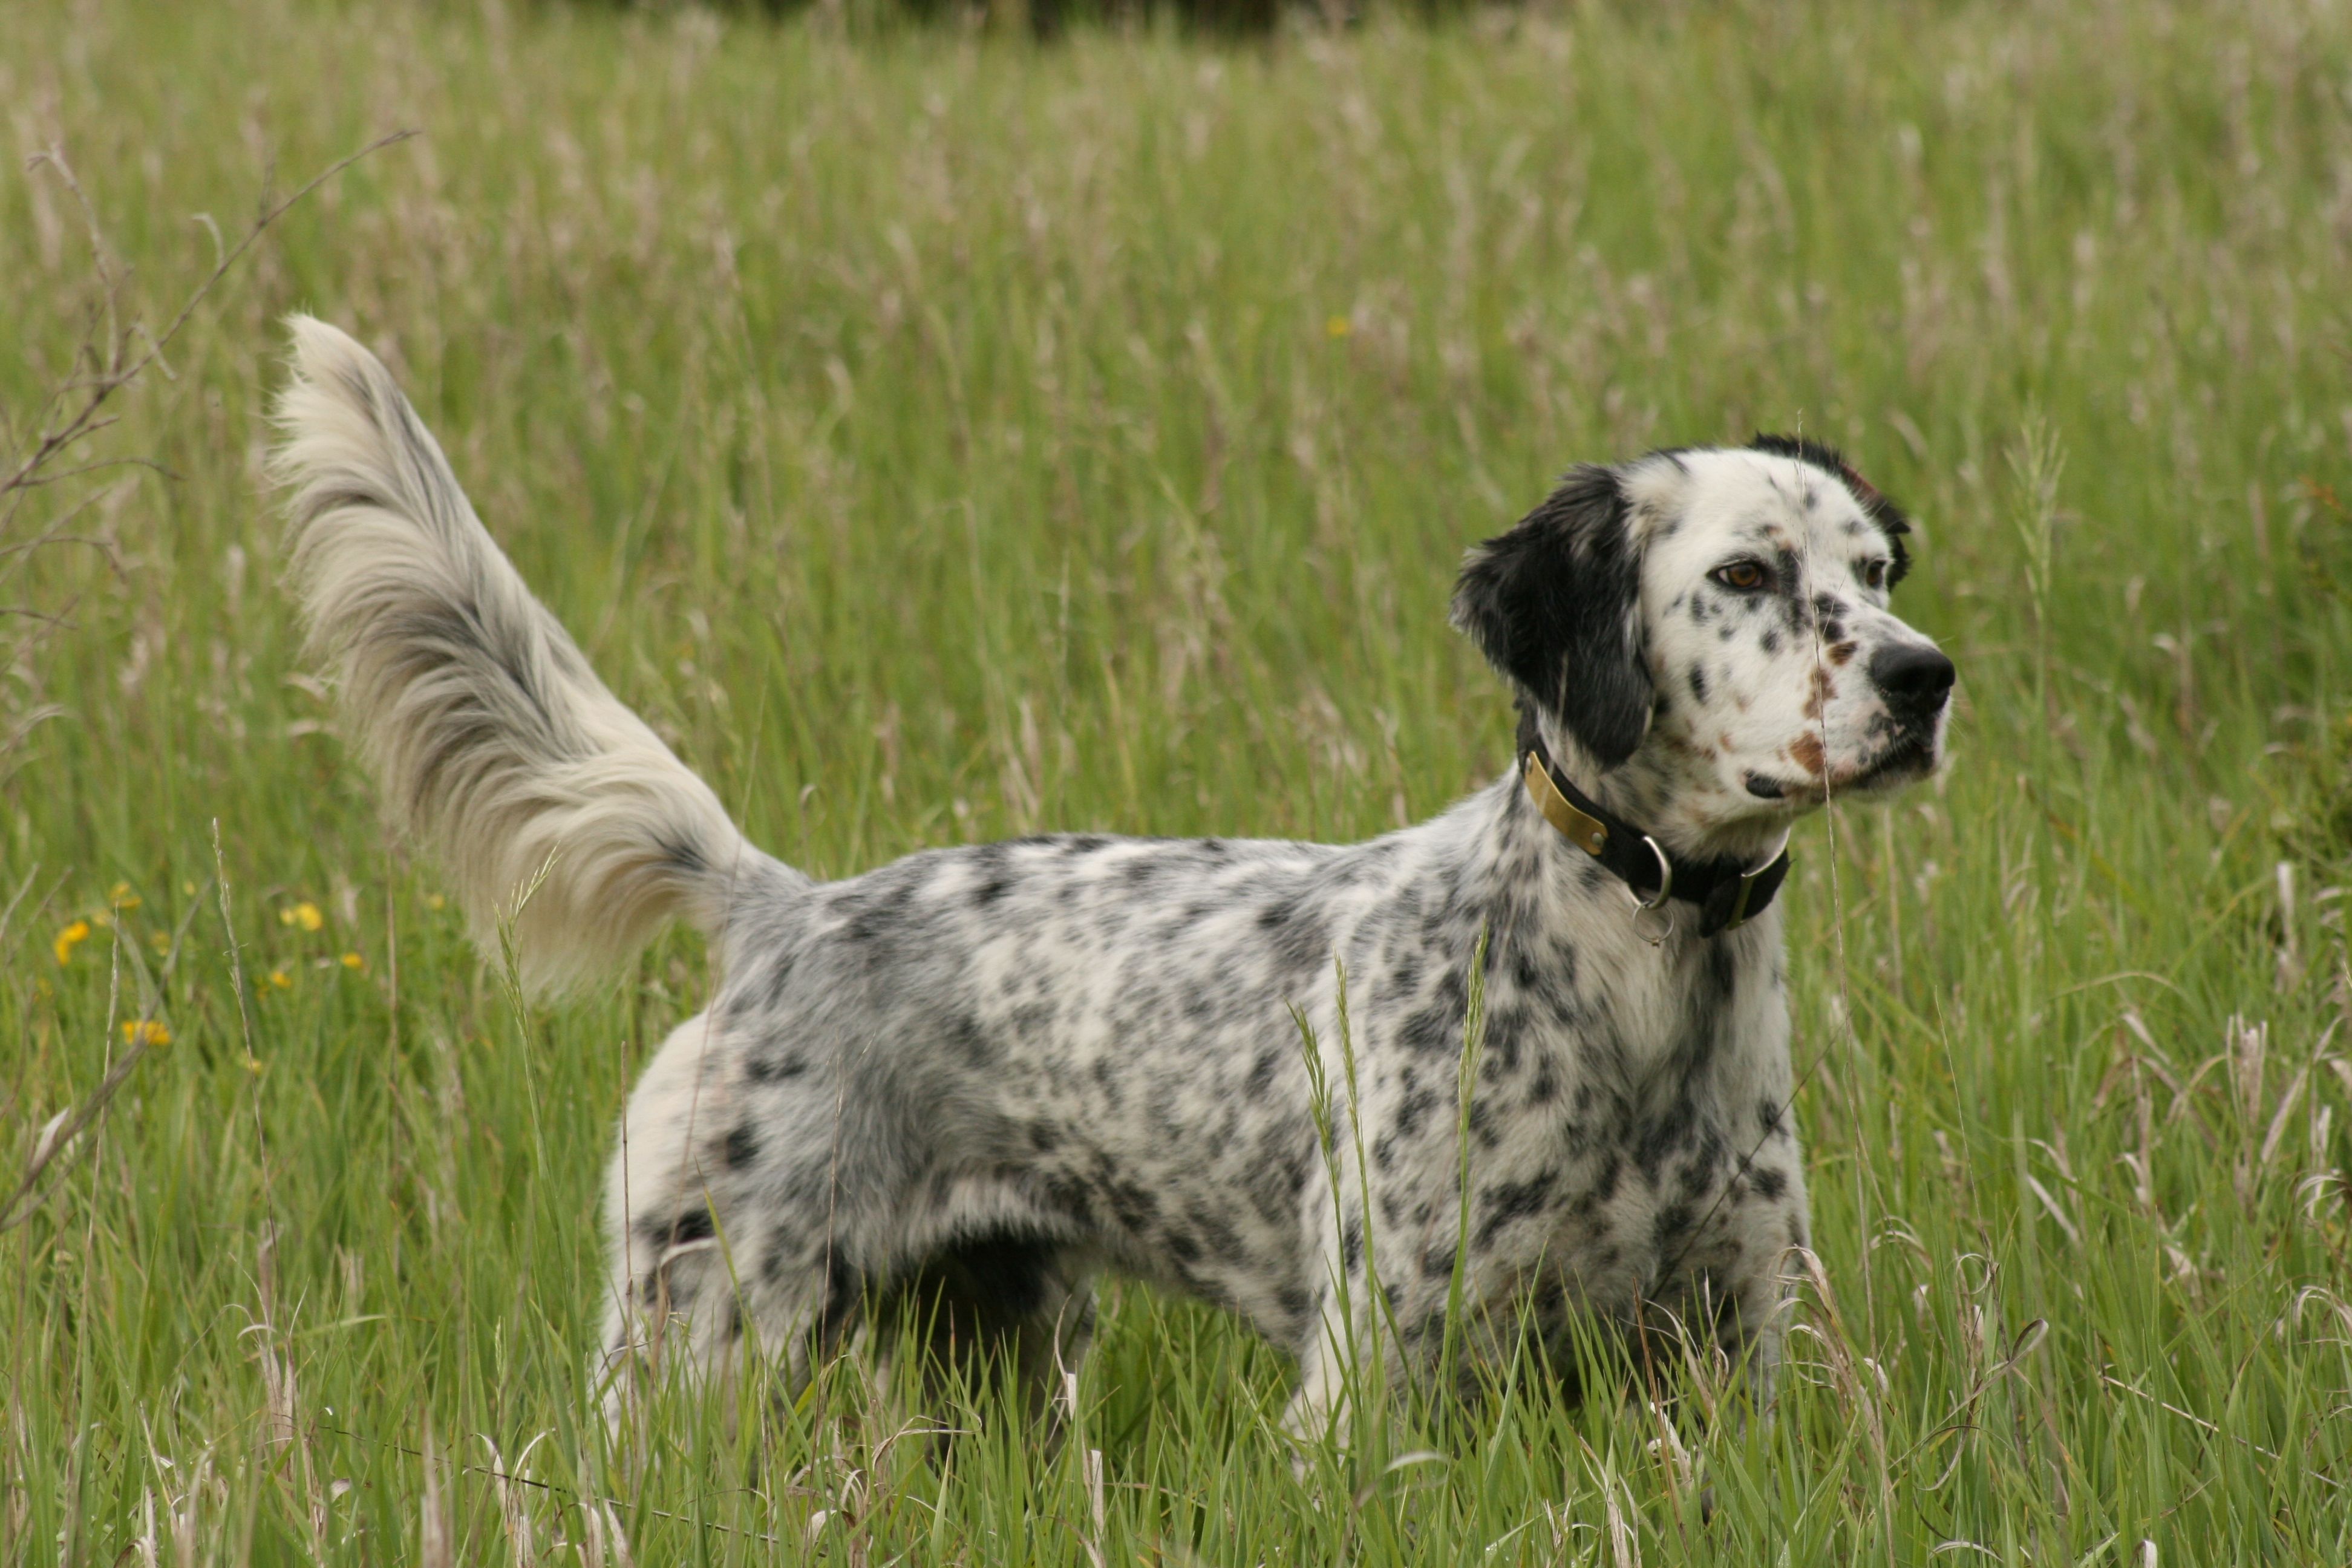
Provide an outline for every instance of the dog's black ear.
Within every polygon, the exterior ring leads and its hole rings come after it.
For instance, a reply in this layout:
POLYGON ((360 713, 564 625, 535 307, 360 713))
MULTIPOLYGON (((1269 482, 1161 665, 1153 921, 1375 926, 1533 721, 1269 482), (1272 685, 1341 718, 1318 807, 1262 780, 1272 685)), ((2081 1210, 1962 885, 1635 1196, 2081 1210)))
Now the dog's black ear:
POLYGON ((1453 623, 1469 636, 1492 664, 1566 728, 1604 768, 1621 764, 1639 747, 1650 720, 1654 690, 1643 652, 1639 616, 1640 558, 1630 531, 1629 506, 1614 470, 1588 465, 1572 471, 1548 499, 1516 527, 1472 550, 1461 573, 1453 604, 1453 623))

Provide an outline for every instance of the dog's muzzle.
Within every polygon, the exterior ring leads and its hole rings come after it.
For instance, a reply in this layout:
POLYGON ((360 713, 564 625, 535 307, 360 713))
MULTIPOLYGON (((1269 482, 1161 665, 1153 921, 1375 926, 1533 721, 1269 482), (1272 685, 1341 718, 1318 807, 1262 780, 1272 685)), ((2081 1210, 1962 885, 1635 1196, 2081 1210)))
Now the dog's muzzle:
POLYGON ((1872 657, 1867 668, 1871 680, 1876 685, 1899 731, 1914 734, 1931 733, 1948 701, 1957 674, 1952 661, 1936 647, 1923 643, 1899 643, 1884 646, 1872 657))

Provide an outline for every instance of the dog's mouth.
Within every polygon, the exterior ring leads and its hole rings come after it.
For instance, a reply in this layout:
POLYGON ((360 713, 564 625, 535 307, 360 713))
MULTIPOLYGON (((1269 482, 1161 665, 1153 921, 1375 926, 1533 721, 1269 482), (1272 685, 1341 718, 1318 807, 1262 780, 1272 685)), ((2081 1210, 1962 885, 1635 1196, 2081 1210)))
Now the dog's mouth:
POLYGON ((1751 771, 1743 775, 1742 784, 1749 795, 1759 800, 1816 804, 1830 795, 1866 794, 1914 782, 1934 772, 1937 761, 1937 749, 1930 738, 1906 734, 1864 765, 1836 771, 1824 779, 1787 780, 1751 771))
POLYGON ((1906 734, 1873 762, 1842 778, 1832 779, 1830 785, 1835 790, 1854 793, 1907 784, 1933 773, 1937 761, 1937 751, 1932 740, 1924 736, 1906 734))

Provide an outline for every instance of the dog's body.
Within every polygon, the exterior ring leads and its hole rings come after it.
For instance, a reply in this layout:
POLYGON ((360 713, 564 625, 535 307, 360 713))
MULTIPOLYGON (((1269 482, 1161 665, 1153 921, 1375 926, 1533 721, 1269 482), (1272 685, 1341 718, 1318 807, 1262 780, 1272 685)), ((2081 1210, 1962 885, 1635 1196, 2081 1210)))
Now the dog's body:
MULTIPOLYGON (((1303 1363, 1292 1425, 1307 1430, 1340 1402, 1342 1346, 1380 1342, 1402 1358, 1435 1348, 1456 1281, 1471 1307, 1523 1304, 1553 1333, 1576 1311, 1626 1324, 1661 1310, 1769 1375, 1784 1253, 1807 1242, 1805 1192, 1793 1126, 1780 910, 1714 933, 1683 904, 1637 918, 1626 888, 1548 820, 1514 771, 1433 821, 1359 846, 1063 837, 927 852, 849 881, 821 886, 748 845, 702 784, 608 693, 482 531, 439 453, 378 363, 332 328, 299 321, 297 376, 283 403, 304 604, 396 817, 439 848, 480 929, 539 881, 513 924, 528 979, 562 984, 629 950, 671 912, 711 933, 723 977, 709 1009, 672 1034, 630 1100, 609 1188, 612 1351, 669 1334, 704 1368, 731 1366, 749 1340, 805 1360, 876 1296, 917 1295, 950 1334, 1007 1342, 1034 1369, 1076 1361, 1091 1318, 1088 1277, 1107 1266, 1232 1307, 1303 1363), (1464 1046, 1483 952, 1483 1028, 1464 1046)), ((1901 516, 1820 447, 1773 441, 1578 471, 1536 514, 1472 555, 1454 616, 1520 691, 1523 742, 1677 858, 1762 864, 1803 809, 1923 773, 1937 758, 1950 665, 1882 607, 1903 563, 1901 516)))

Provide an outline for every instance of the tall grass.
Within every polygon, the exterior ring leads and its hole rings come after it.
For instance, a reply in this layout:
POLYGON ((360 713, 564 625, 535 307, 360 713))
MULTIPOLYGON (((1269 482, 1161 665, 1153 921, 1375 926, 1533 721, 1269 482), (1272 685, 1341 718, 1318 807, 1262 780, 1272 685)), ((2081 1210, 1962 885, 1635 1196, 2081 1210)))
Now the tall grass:
MULTIPOLYGON (((2342 1562, 2352 1550, 2352 1332, 2345 684, 2352 641, 2352 21, 2326 3, 1716 5, 1534 12, 1219 47, 1103 31, 1047 49, 950 31, 846 41, 835 20, 245 1, 210 7, 19 5, 0 29, 0 99, 12 153, 63 146, 151 319, 185 292, 257 200, 388 130, 418 127, 289 213, 128 404, 103 452, 154 459, 55 491, 103 548, 35 552, 9 606, 73 617, 0 682, 0 734, 55 706, 12 755, 0 815, 0 1190, 152 1018, 165 1032, 0 1230, 0 1562, 2342 1562), (1273 1430, 1288 1369, 1219 1316, 1125 1289, 1049 1446, 1001 1399, 913 1413, 844 1372, 788 1413, 673 1391, 611 1447, 588 1417, 599 1163, 633 1068, 702 993, 699 950, 672 939, 596 1001, 519 1018, 421 869, 388 848, 296 653, 257 466, 286 310, 350 324, 395 365, 524 574, 770 848, 829 876, 931 844, 1049 827, 1354 837, 1432 812, 1505 763, 1506 703, 1442 613, 1460 549, 1514 518, 1569 461, 1786 427, 1834 440, 1925 521, 1903 606, 1962 667, 1953 770, 1894 809, 1808 826, 1788 901, 1818 1247, 1775 1420, 1745 1423, 1702 1374, 1675 1401, 1560 1403, 1528 1377, 1477 1415, 1304 1467, 1273 1430)), ((79 216, 41 170, 0 178, 0 402, 19 447, 80 340, 94 285, 79 216)))

